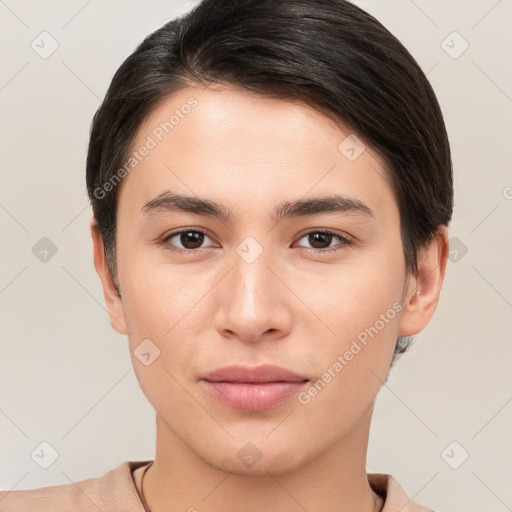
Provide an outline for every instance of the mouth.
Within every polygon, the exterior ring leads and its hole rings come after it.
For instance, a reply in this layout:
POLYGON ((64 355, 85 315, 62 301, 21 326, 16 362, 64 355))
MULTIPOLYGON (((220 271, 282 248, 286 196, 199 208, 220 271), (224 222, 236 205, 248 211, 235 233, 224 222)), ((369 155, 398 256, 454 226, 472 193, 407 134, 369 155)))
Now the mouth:
POLYGON ((261 411, 273 408, 288 400, 299 392, 310 380, 289 370, 273 365, 262 365, 257 367, 231 366, 221 368, 207 374, 200 381, 208 392, 219 401, 235 409, 242 409, 250 411, 261 411))

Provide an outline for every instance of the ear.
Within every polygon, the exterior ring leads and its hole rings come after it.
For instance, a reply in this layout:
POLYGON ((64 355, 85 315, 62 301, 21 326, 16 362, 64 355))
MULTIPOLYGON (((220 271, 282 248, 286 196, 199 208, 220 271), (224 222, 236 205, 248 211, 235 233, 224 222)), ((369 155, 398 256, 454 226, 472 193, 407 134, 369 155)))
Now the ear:
POLYGON ((408 284, 401 317, 399 331, 399 336, 411 336, 418 333, 424 329, 432 317, 437 306, 446 268, 449 251, 449 240, 447 226, 440 225, 435 236, 428 246, 420 250, 418 254, 418 273, 414 276, 409 276, 408 284))
POLYGON ((91 233, 93 244, 94 265, 102 283, 103 291, 111 326, 119 333, 123 335, 127 335, 127 331, 122 300, 114 282, 112 275, 107 263, 105 253, 103 241, 101 237, 97 223, 93 216, 91 223, 91 233))

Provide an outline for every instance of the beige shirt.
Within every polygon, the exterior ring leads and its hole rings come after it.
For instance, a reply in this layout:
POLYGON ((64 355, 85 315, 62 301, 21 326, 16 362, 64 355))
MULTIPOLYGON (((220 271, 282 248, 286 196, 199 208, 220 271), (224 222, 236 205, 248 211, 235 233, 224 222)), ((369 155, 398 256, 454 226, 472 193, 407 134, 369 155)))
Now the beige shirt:
MULTIPOLYGON (((91 478, 72 483, 27 490, 16 490, 0 492, 0 512, 145 512, 139 494, 141 474, 144 468, 151 461, 127 461, 97 478, 91 478)), ((434 512, 424 507, 410 500, 396 480, 391 475, 370 473, 367 478, 373 490, 386 499, 382 512, 434 512)))

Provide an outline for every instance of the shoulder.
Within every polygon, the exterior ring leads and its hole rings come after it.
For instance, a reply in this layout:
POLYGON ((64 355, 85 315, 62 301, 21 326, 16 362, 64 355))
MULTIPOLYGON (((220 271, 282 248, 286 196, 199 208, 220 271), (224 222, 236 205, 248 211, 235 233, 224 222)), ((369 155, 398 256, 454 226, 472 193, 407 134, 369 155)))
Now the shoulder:
POLYGON ((72 483, 27 490, 0 491, 0 512, 49 512, 97 512, 101 510, 105 512, 143 512, 143 508, 133 481, 132 471, 150 461, 127 461, 97 478, 91 478, 72 483))
POLYGON ((417 503, 408 497, 404 490, 398 482, 393 476, 386 474, 369 473, 368 478, 370 485, 374 491, 385 499, 384 506, 381 512, 436 512, 431 509, 417 503))

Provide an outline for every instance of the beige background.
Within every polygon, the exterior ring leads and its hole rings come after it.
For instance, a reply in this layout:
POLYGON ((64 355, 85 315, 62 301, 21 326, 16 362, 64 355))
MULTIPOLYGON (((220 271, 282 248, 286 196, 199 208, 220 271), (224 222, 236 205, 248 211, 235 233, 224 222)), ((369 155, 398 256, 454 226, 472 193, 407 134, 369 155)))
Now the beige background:
MULTIPOLYGON (((154 458, 154 413, 139 388, 130 361, 126 340, 110 328, 98 279, 93 266, 84 167, 90 122, 115 70, 146 34, 192 6, 190 2, 171 0, 53 0, 49 1, 0 0, 1 39, 0 94, 1 187, 0 196, 1 261, 0 266, 0 489, 24 489, 67 483, 101 475, 123 461, 154 458), (45 441, 58 452, 58 458, 45 470, 30 456, 45 441), (58 250, 45 264, 31 250, 43 236, 50 239, 58 250), (40 51, 49 50, 54 39, 59 47, 44 59, 30 46, 34 40, 40 51), (44 30, 52 36, 38 36, 44 30)), ((451 230, 453 251, 439 307, 432 322, 418 337, 410 353, 403 356, 378 397, 369 447, 368 471, 392 473, 414 499, 437 510, 458 512, 511 510, 512 410, 512 314, 512 71, 512 0, 493 0, 369 0, 355 2, 377 17, 404 43, 425 70, 440 100, 452 144, 456 190, 456 205, 451 230)))

